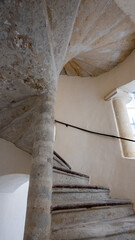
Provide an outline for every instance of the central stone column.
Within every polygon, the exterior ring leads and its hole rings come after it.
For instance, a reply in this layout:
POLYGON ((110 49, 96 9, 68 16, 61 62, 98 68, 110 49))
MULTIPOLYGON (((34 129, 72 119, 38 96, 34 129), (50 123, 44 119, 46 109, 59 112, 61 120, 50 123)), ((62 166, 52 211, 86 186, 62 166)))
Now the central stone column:
POLYGON ((27 211, 25 229, 24 240, 49 240, 50 238, 51 217, 50 210, 51 205, 52 183, 52 178, 53 156, 53 143, 54 121, 54 108, 55 96, 48 93, 43 95, 42 96, 42 101, 40 106, 37 112, 36 120, 34 126, 34 133, 33 156, 31 169, 29 190, 28 199, 27 211))

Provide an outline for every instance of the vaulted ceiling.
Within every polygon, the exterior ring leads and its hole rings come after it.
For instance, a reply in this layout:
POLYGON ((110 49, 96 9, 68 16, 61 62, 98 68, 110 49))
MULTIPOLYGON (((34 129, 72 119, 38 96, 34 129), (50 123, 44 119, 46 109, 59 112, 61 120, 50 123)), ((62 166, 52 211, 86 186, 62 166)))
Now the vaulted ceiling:
POLYGON ((108 71, 124 60, 132 51, 135 47, 135 24, 131 21, 130 17, 125 14, 119 7, 114 0, 86 0, 81 2, 76 20, 74 26, 66 57, 65 62, 64 70, 63 72, 68 75, 91 76, 96 76, 108 71))

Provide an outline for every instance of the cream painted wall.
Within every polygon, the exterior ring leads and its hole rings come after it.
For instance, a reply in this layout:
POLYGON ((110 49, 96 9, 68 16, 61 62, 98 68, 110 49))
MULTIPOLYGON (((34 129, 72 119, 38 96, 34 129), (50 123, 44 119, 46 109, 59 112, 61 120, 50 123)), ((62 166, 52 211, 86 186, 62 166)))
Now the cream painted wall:
MULTIPOLYGON (((111 195, 114 197, 130 199, 135 203, 135 190, 134 186, 135 180, 135 160, 127 159, 122 158, 119 141, 118 140, 90 134, 85 133, 75 129, 58 124, 56 124, 56 133, 55 150, 71 165, 74 170, 88 174, 91 178, 91 184, 96 184, 106 186, 111 189, 111 195)), ((111 102, 104 101, 104 97, 115 88, 119 87, 135 79, 135 52, 133 52, 124 62, 109 72, 94 78, 86 78, 76 77, 60 76, 59 83, 56 105, 56 110, 55 119, 84 128, 91 130, 109 134, 117 134, 117 130, 111 102)))
POLYGON ((3 139, 0 139, 0 175, 5 175, 15 173, 20 173, 29 174, 30 170, 30 164, 31 156, 27 153, 19 149, 13 144, 3 139))

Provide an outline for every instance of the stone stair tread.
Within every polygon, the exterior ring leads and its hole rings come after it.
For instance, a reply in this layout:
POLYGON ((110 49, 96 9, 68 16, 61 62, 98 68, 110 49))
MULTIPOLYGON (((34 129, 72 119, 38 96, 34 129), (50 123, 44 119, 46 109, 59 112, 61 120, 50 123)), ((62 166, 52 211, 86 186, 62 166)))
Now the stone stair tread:
POLYGON ((58 162, 65 168, 71 170, 71 166, 59 155, 55 150, 53 153, 53 159, 58 162))
POLYGON ((81 173, 79 173, 75 171, 70 170, 61 168, 59 167, 53 167, 53 170, 56 170, 67 173, 74 175, 80 176, 81 177, 88 178, 89 180, 89 176, 81 173))
POLYGON ((132 215, 132 216, 121 218, 113 220, 105 221, 97 221, 83 224, 79 224, 65 227, 64 229, 55 229, 53 232, 53 237, 52 239, 78 240, 81 239, 94 239, 98 238, 98 239, 102 238, 103 239, 110 236, 117 235, 124 233, 134 233, 135 235, 135 215, 132 215), (59 237, 60 235, 64 237, 60 238, 59 237), (57 235, 57 239, 56 237, 57 235))
POLYGON ((107 207, 107 206, 109 207, 114 206, 127 205, 132 204, 131 201, 127 200, 115 199, 107 199, 103 200, 97 201, 99 200, 97 200, 89 202, 78 202, 65 204, 61 203, 63 204, 56 204, 55 206, 55 204, 51 207, 52 211, 63 210, 78 209, 82 208, 86 208, 103 207, 107 207))
POLYGON ((109 188, 104 187, 100 186, 90 185, 82 185, 84 186, 80 185, 54 185, 53 188, 53 190, 62 189, 68 189, 66 190, 75 189, 73 190, 78 189, 76 190, 81 189, 96 190, 104 190, 109 191, 109 188))
POLYGON ((69 170, 71 169, 66 166, 68 165, 66 165, 59 159, 57 157, 53 156, 53 167, 59 167, 63 169, 67 169, 69 170))
POLYGON ((53 170, 53 185, 61 185, 59 186, 64 185, 88 185, 89 183, 89 176, 76 172, 72 171, 68 169, 64 169, 59 167, 55 167, 54 165, 53 170))

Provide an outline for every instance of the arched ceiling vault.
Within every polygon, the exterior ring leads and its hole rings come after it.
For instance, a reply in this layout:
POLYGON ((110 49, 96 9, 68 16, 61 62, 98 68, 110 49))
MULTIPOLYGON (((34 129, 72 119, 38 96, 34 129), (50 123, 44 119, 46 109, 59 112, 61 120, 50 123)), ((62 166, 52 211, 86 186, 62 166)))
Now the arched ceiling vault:
MULTIPOLYGON (((64 70, 65 74, 69 75, 90 76, 97 76, 105 72, 110 70, 124 60, 132 51, 135 47, 135 23, 132 22, 129 16, 124 13, 116 3, 114 0, 82 0, 79 8, 78 15, 75 22, 74 27, 65 60, 64 70)), ((133 6, 133 1, 131 0, 133 6)))

